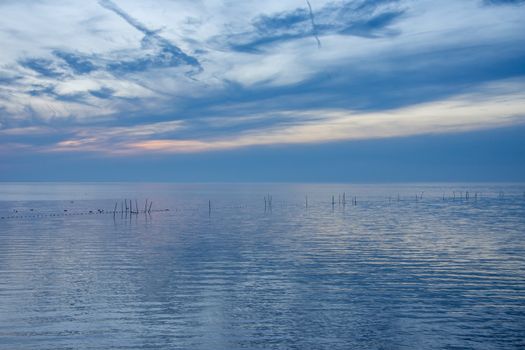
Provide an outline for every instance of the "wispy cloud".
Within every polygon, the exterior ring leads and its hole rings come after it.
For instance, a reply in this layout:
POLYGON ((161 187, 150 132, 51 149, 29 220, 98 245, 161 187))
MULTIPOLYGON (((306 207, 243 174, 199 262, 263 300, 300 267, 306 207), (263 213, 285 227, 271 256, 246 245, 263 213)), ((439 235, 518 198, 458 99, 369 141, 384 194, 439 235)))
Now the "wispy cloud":
POLYGON ((80 54, 76 53, 62 51, 58 50, 54 50, 53 53, 56 57, 60 58, 65 61, 75 74, 87 74, 95 70, 100 69, 96 65, 90 58, 85 55, 80 54))
POLYGON ((300 39, 313 35, 320 44, 319 36, 332 35, 345 35, 371 38, 395 35, 399 32, 389 27, 404 14, 405 9, 399 5, 399 1, 395 0, 369 1, 359 0, 361 1, 344 1, 327 3, 316 11, 315 22, 310 2, 306 1, 306 7, 300 7, 292 10, 258 16, 252 20, 252 30, 232 34, 225 37, 217 37, 218 42, 225 41, 235 50, 252 52, 256 52, 268 45, 300 39))
POLYGON ((118 126, 71 128, 68 132, 71 136, 58 142, 54 145, 43 150, 46 151, 76 151, 87 152, 110 153, 119 153, 125 143, 129 142, 130 139, 137 140, 158 136, 172 135, 184 128, 184 122, 180 121, 171 121, 169 122, 162 122, 138 125, 128 127, 118 126))
POLYGON ((60 67, 51 60, 40 58, 29 58, 21 60, 19 63, 22 67, 33 70, 35 72, 45 77, 50 78, 59 78, 64 76, 64 72, 60 70, 60 67))
POLYGON ((55 151, 66 151, 97 152, 105 154, 139 154, 144 152, 185 153, 225 150, 245 147, 292 144, 303 144, 381 138, 401 137, 414 135, 462 132, 525 123, 525 82, 504 81, 484 87, 477 93, 467 94, 448 99, 401 108, 376 112, 362 112, 338 109, 282 111, 272 125, 253 128, 249 119, 238 121, 246 127, 232 134, 226 131, 211 137, 188 138, 186 130, 197 127, 183 121, 165 122, 125 127, 87 128, 74 132, 70 138, 60 141, 49 149, 55 151))
POLYGON ((139 21, 131 16, 110 0, 99 0, 101 6, 115 13, 136 29, 143 33, 142 46, 145 50, 153 51, 153 54, 148 55, 138 59, 112 63, 108 64, 108 68, 114 71, 126 73, 127 72, 142 71, 154 67, 169 67, 183 65, 188 65, 196 67, 200 70, 201 66, 196 58, 188 55, 179 48, 158 34, 158 31, 154 31, 149 29, 139 21))
POLYGON ((452 99, 381 112, 369 113, 359 113, 341 110, 320 110, 297 112, 297 121, 292 124, 275 126, 270 128, 247 131, 234 136, 208 140, 179 140, 159 139, 135 142, 126 145, 129 152, 156 151, 179 153, 210 151, 244 147, 287 144, 304 144, 365 139, 399 137, 426 134, 433 134, 470 131, 525 123, 525 93, 519 92, 511 95, 507 94, 497 96, 484 94, 460 96, 452 99))
POLYGON ((0 59, 0 134, 4 144, 20 145, 22 141, 35 151, 86 151, 104 154, 133 154, 147 150, 161 153, 198 152, 277 144, 297 144, 398 136, 437 132, 444 133, 520 123, 523 112, 522 97, 513 89, 486 89, 502 81, 520 81, 524 75, 525 43, 522 1, 470 0, 463 1, 355 0, 330 1, 317 0, 222 2, 161 1, 154 3, 104 0, 89 2, 44 0, 37 2, 2 2, 0 8, 5 18, 0 25, 0 45, 5 48, 0 59), (322 41, 322 50, 314 47, 322 41))
POLYGON ((483 2, 487 5, 520 5, 525 3, 525 0, 483 0, 483 2))

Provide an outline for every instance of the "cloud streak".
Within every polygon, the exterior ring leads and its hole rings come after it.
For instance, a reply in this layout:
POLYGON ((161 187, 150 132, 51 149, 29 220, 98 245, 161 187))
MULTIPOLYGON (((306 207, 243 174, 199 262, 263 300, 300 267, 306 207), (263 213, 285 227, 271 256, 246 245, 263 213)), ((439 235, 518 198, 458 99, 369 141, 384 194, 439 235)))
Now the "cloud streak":
POLYGON ((252 30, 216 38, 218 42, 224 41, 229 44, 231 48, 238 51, 257 52, 262 50, 270 45, 288 42, 308 37, 313 34, 319 45, 321 36, 334 35, 352 36, 372 38, 378 38, 397 35, 399 33, 390 27, 405 13, 405 9, 399 6, 398 0, 369 1, 360 0, 356 1, 345 1, 325 3, 316 13, 315 20, 309 0, 306 9, 300 7, 296 9, 258 16, 253 19, 252 30))
POLYGON ((354 113, 350 111, 332 110, 309 111, 305 117, 315 118, 321 116, 321 120, 282 126, 249 132, 233 137, 211 140, 174 140, 160 139, 129 143, 122 152, 158 151, 172 153, 179 153, 213 151, 258 146, 320 143, 381 138, 401 137, 414 135, 464 132, 525 123, 525 94, 519 94, 512 96, 507 95, 494 97, 490 100, 478 101, 474 104, 470 98, 461 97, 446 101, 435 102, 411 107, 377 113, 354 113))
POLYGON ((188 123, 172 122, 149 124, 127 128, 123 127, 98 129, 77 133, 75 137, 58 143, 49 150, 56 151, 85 151, 117 155, 130 155, 148 152, 175 153, 187 153, 217 151, 248 147, 293 144, 306 144, 356 140, 399 137, 428 134, 456 133, 525 123, 525 83, 504 81, 484 87, 479 93, 458 96, 449 99, 378 112, 370 112, 366 113, 348 110, 325 110, 281 111, 281 116, 274 125, 255 129, 248 127, 239 132, 214 137, 194 138, 185 138, 182 131, 191 127, 188 123), (158 136, 172 134, 172 138, 158 136))
POLYGON ((149 29, 137 20, 129 15, 111 0, 100 0, 99 4, 103 7, 115 13, 136 29, 145 35, 142 41, 142 47, 148 49, 153 48, 158 50, 157 56, 153 58, 144 58, 129 62, 123 62, 116 64, 110 64, 109 68, 113 70, 126 72, 129 71, 143 70, 152 66, 175 66, 184 64, 196 67, 202 69, 197 59, 184 53, 181 49, 170 42, 158 34, 158 32, 149 29))

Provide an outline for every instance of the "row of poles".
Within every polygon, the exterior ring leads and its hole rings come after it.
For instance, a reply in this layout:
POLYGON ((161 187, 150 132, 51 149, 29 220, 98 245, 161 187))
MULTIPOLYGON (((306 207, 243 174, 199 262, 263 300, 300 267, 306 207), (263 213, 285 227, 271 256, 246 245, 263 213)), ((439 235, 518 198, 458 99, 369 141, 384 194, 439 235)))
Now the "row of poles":
MULTIPOLYGON (((461 199, 466 198, 464 199, 468 201, 470 199, 470 195, 469 191, 466 191, 463 197, 463 192, 458 192, 458 198, 461 199)), ((482 194, 481 192, 475 192, 473 197, 476 201, 477 200, 479 195, 480 199, 482 194)), ((504 193, 502 192, 501 191, 498 195, 498 198, 502 198, 504 197, 504 193)), ((452 199, 455 200, 456 198, 456 191, 454 191, 453 194, 452 199)), ((445 200, 445 194, 443 194, 443 200, 445 200)))
MULTIPOLYGON (((347 202, 346 198, 346 194, 344 191, 341 196, 341 194, 338 194, 338 205, 341 206, 341 205, 346 206, 347 202)), ((351 197, 351 204, 355 206, 356 204, 357 206, 357 198, 355 195, 352 199, 351 197)), ((335 197, 333 194, 331 202, 332 208, 335 206, 335 197)), ((306 195, 305 200, 305 207, 308 208, 308 198, 306 195)))
POLYGON ((33 210, 35 209, 30 209, 31 214, 27 215, 19 214, 18 210, 12 210, 16 214, 5 216, 1 216, 0 219, 23 218, 55 217, 64 216, 93 215, 91 214, 113 214, 114 217, 119 213, 123 215, 144 213, 149 214, 153 211, 169 211, 169 209, 159 210, 152 210, 153 202, 146 199, 143 210, 140 208, 137 200, 136 199, 133 207, 133 201, 125 199, 120 202, 121 206, 119 212, 118 207, 119 201, 115 202, 115 205, 113 211, 107 211, 102 209, 90 210, 83 212, 71 212, 67 209, 64 209, 62 213, 38 213, 33 210))
MULTIPOLYGON (((464 192, 460 191, 453 191, 452 196, 448 197, 450 199, 454 200, 458 199, 462 200, 463 198, 468 201, 471 197, 471 195, 469 191, 464 192)), ((423 197, 424 191, 420 192, 415 195, 415 200, 418 201, 423 199, 423 197)), ((476 200, 481 197, 482 192, 475 192, 473 197, 475 201, 476 200)), ((444 201, 448 198, 447 197, 445 193, 443 193, 442 198, 443 202, 444 201)), ((504 197, 503 193, 499 193, 498 198, 502 198, 504 197)), ((397 202, 401 201, 401 198, 399 194, 397 196, 397 202)), ((391 196, 389 196, 389 197, 389 202, 393 201, 391 196)))
POLYGON ((140 210, 137 199, 136 201, 135 199, 135 208, 133 208, 133 204, 132 200, 129 200, 125 199, 121 201, 121 208, 120 213, 118 210, 117 212, 118 204, 118 200, 115 204, 113 212, 113 215, 116 215, 117 213, 126 214, 139 214, 140 212, 145 213, 151 213, 153 203, 151 200, 148 204, 148 199, 145 200, 144 209, 143 211, 140 210))
MULTIPOLYGON (((105 211, 101 209, 97 209, 97 214, 113 214, 114 216, 119 213, 123 214, 136 214, 143 213, 148 214, 152 212, 152 208, 153 202, 146 199, 144 204, 144 208, 142 211, 136 199, 133 204, 132 200, 125 199, 120 202, 120 211, 118 211, 118 200, 115 204, 113 211, 105 211)), ((455 200, 457 199, 469 201, 471 198, 471 193, 468 191, 453 191, 451 196, 447 197, 450 199, 455 200)), ((265 212, 272 211, 273 200, 273 196, 269 194, 264 196, 264 208, 265 212)), ((0 217, 0 219, 13 218, 48 216, 59 216, 60 214, 53 213, 51 214, 39 214, 22 216, 18 215, 6 216, 0 217)), ((348 204, 347 200, 346 191, 341 194, 338 194, 338 198, 337 202, 339 206, 345 206, 348 204)), ((418 201, 423 199, 424 191, 423 191, 415 195, 415 200, 418 201)), ((482 192, 475 192, 472 197, 475 201, 482 196, 482 192)), ((357 204, 357 196, 352 196, 350 201, 351 205, 356 206, 357 204)), ((331 205, 333 209, 336 204, 335 194, 331 196, 331 205)), ((64 214, 60 215, 82 215, 85 213, 66 213, 69 211, 64 209, 64 214)), ((212 204, 210 199, 208 202, 208 211, 211 216, 212 204)), ((502 199, 506 196, 502 190, 498 194, 498 199, 502 199)), ((309 202, 307 194, 305 197, 305 208, 309 208, 309 202)), ((401 201, 401 196, 397 193, 397 202, 401 201)), ((447 199, 444 192, 442 198, 443 201, 447 199)), ((87 214, 95 214, 95 212, 91 210, 87 214)), ((390 203, 392 201, 392 197, 388 197, 390 203)), ((19 212, 14 209, 15 214, 19 212)), ((525 197, 525 191, 522 196, 525 197)), ((160 211, 169 211, 167 209, 160 211)))
MULTIPOLYGON (((454 200, 458 199, 461 200, 466 199, 464 200, 468 201, 472 199, 476 201, 482 197, 482 192, 476 192, 472 193, 468 191, 453 191, 451 196, 448 198, 454 200)), ((342 194, 338 194, 337 204, 345 206, 348 204, 347 199, 346 193, 344 191, 342 194)), ((268 207, 271 211, 271 203, 272 197, 268 195, 264 197, 265 211, 266 211, 268 207)), ((423 199, 424 191, 415 194, 415 200, 419 201, 423 199)), ((351 200, 351 205, 356 206, 357 204, 357 196, 354 196, 350 198, 351 200)), ((331 206, 335 207, 336 203, 336 199, 335 195, 332 195, 331 200, 331 206)), ((502 190, 498 194, 497 198, 501 199, 505 198, 505 194, 502 190)), ((305 199, 305 207, 308 208, 309 204, 308 197, 306 194, 305 199)), ((396 200, 399 202, 403 199, 398 192, 396 200)), ((443 193, 442 199, 444 202, 447 198, 445 193, 443 193)), ((393 199, 392 196, 387 197, 390 203, 393 199)), ((525 191, 522 196, 525 198, 525 191)))

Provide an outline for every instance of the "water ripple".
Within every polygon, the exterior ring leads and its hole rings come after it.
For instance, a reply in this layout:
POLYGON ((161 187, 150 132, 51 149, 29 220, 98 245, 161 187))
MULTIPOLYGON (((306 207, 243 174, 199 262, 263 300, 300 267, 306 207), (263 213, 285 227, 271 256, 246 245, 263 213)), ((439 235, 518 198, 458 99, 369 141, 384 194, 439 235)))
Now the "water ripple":
POLYGON ((453 348, 508 349, 525 347, 525 204, 522 185, 414 185, 380 186, 312 185, 174 185, 150 184, 52 185, 52 192, 43 185, 1 185, 0 218, 0 348, 13 349, 342 349, 453 348), (101 208, 108 212, 120 198, 150 198, 158 208, 170 208, 169 212, 133 215, 115 214, 68 215, 64 213, 85 213, 101 208), (339 205, 339 197, 344 191, 348 197, 357 196, 357 205, 339 205), (476 200, 453 197, 454 193, 483 193, 476 200), (263 198, 270 192, 273 197, 272 209, 264 210, 263 198), (305 194, 310 204, 305 209, 305 194))

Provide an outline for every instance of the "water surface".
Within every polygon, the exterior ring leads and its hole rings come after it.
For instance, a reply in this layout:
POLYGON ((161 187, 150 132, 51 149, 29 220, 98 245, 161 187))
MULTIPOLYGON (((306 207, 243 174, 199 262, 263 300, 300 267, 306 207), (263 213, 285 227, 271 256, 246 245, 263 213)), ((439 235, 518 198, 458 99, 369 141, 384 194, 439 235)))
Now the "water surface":
POLYGON ((226 184, 0 183, 0 349, 408 349, 517 349, 525 347, 525 186, 520 184, 415 184, 391 185, 226 184), (112 213, 115 203, 127 198, 144 210, 145 200, 153 201, 152 212, 135 215, 112 213), (271 208, 264 202, 264 196, 272 196, 271 208), (339 200, 345 192, 346 206, 339 200))

